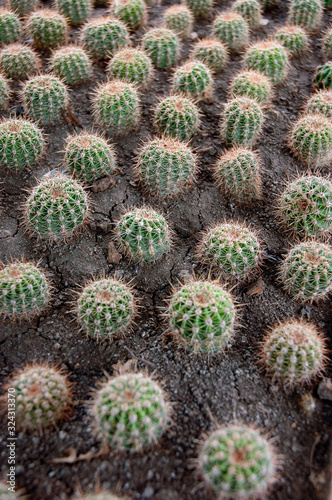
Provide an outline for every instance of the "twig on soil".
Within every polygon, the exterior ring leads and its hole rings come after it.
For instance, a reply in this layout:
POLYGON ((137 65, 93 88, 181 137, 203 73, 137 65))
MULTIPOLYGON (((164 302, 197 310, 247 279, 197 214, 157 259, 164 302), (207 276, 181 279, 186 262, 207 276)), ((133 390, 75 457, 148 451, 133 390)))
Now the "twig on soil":
POLYGON ((125 348, 129 354, 136 360, 144 363, 152 367, 153 368, 155 368, 155 364, 154 363, 150 361, 136 356, 134 352, 126 346, 124 346, 124 350, 125 348))

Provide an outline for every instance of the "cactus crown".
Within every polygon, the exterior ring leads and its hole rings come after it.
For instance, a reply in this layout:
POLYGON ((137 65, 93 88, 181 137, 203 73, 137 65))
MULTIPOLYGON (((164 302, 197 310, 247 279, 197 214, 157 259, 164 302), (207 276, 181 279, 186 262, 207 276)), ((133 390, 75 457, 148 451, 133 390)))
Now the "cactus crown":
POLYGON ((308 47, 309 41, 308 36, 305 30, 299 26, 295 25, 285 25, 277 30, 275 34, 275 38, 278 42, 288 49, 291 55, 296 54, 304 50, 308 47))
POLYGON ((249 39, 249 28, 247 23, 241 15, 231 10, 229 10, 217 16, 212 25, 212 31, 213 35, 228 47, 232 52, 240 52, 248 45, 249 39))
POLYGON ((261 72, 269 78, 274 83, 278 83, 284 80, 287 74, 288 66, 289 65, 287 51, 282 44, 272 40, 267 40, 256 43, 250 47, 249 47, 245 55, 244 62, 247 69, 261 72))
POLYGON ((237 97, 245 96, 254 99, 261 104, 266 104, 270 101, 272 92, 272 85, 268 77, 256 71, 245 71, 235 76, 231 84, 230 93, 232 98, 237 97))
POLYGON ((163 23, 167 29, 169 29, 173 31, 183 38, 187 37, 191 33, 193 24, 193 16, 190 10, 184 5, 180 4, 176 4, 168 8, 164 11, 163 18, 163 23))
POLYGON ((184 141, 190 138, 198 129, 200 121, 198 108, 192 100, 181 95, 172 95, 162 100, 155 108, 155 122, 160 132, 161 132, 167 136, 177 138, 184 141))
POLYGON ((232 9, 239 13, 247 22, 250 28, 257 29, 260 25, 262 18, 261 6, 257 0, 236 0, 232 5, 232 9))
POLYGON ((315 79, 315 84, 320 87, 327 88, 332 88, 332 61, 330 61, 318 67, 317 67, 315 79))
POLYGON ((29 14, 34 10, 38 3, 38 0, 9 0, 9 4, 11 9, 16 12, 19 17, 23 18, 29 14))
POLYGON ((228 61, 228 52, 226 48, 220 41, 213 39, 203 39, 195 44, 192 49, 191 54, 192 58, 200 61, 207 65, 212 71, 220 71, 224 68, 228 61))
POLYGON ((142 40, 142 44, 144 49, 150 56, 155 66, 159 68, 167 68, 173 66, 179 58, 180 50, 180 43, 178 35, 169 29, 163 28, 154 28, 156 29, 151 29, 146 32, 142 40))
POLYGON ((55 48, 65 43, 68 32, 68 28, 66 18, 62 15, 55 11, 50 9, 42 9, 31 14, 27 21, 26 27, 29 33, 32 36, 34 45, 41 48, 55 48))
POLYGON ((143 0, 112 0, 110 8, 110 13, 115 16, 122 20, 129 28, 129 29, 134 30, 146 23, 147 15, 147 6, 143 0))
POLYGON ((323 114, 326 118, 332 118, 332 90, 321 90, 314 94, 309 100, 305 109, 306 113, 310 113, 315 114, 319 113, 323 114))
POLYGON ((20 22, 18 18, 15 13, 9 10, 5 9, 0 9, 0 44, 4 44, 13 43, 19 41, 21 28, 20 26, 20 22))
POLYGON ((11 96, 11 91, 7 80, 0 72, 0 110, 4 110, 7 109, 11 96))
POLYGON ((113 78, 118 78, 133 83, 135 83, 145 89, 149 84, 152 78, 153 72, 152 60, 142 50, 127 48, 116 53, 108 64, 107 71, 113 78))
POLYGON ((299 25, 309 31, 316 31, 319 27, 321 23, 322 19, 323 11, 323 6, 320 0, 291 0, 290 5, 288 16, 288 23, 293 24, 299 25))
POLYGON ((195 18, 203 17, 208 15, 210 11, 213 4, 213 0, 185 0, 185 3, 187 6, 192 12, 195 18))
POLYGON ((58 11, 66 17, 69 21, 71 25, 76 26, 80 25, 86 22, 91 14, 92 10, 92 0, 56 0, 56 6, 58 11))
POLYGON ((332 125, 329 119, 319 114, 309 114, 301 118, 295 123, 290 140, 290 145, 295 155, 306 164, 320 165, 332 156, 332 125))
POLYGON ((236 144, 251 145, 256 139, 261 130, 264 120, 264 116, 261 108, 255 100, 245 97, 239 97, 228 102, 225 106, 223 120, 221 126, 221 132, 227 144, 236 144))
POLYGON ((190 97, 203 97, 209 95, 212 89, 213 81, 212 75, 210 69, 203 63, 194 60, 185 63, 176 70, 173 76, 173 91, 177 92, 181 92, 190 97))
POLYGON ((7 77, 15 80, 18 79, 24 79, 35 73, 41 65, 39 56, 37 55, 35 51, 24 45, 19 43, 14 43, 6 46, 0 53, 0 68, 7 77))
POLYGON ((107 16, 95 19, 83 26, 80 37, 83 47, 95 60, 104 60, 110 58, 114 52, 128 45, 129 41, 129 33, 127 27, 121 20, 107 16))
POLYGON ((50 63, 50 68, 58 78, 62 79, 67 85, 73 85, 88 80, 92 72, 92 64, 87 54, 80 47, 72 46, 67 46, 53 53, 50 63))

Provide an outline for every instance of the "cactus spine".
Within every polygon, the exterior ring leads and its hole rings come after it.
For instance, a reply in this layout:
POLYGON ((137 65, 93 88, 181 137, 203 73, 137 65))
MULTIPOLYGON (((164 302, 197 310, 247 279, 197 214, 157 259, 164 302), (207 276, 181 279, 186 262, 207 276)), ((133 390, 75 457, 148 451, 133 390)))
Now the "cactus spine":
POLYGON ((249 47, 245 55, 244 62, 246 68, 252 70, 260 72, 267 76, 273 83, 281 83, 286 77, 289 63, 288 60, 287 50, 279 43, 275 41, 261 41, 249 47))
POLYGON ((92 11, 92 0, 56 0, 56 7, 59 12, 68 19, 71 25, 76 26, 80 25, 86 22, 90 16, 92 11))
POLYGON ((320 165, 327 161, 332 156, 332 125, 329 119, 319 114, 309 114, 299 119, 295 124, 292 131, 290 141, 290 145, 295 155, 307 165, 320 165))
POLYGON ((185 0, 185 3, 187 6, 191 11, 196 19, 200 18, 201 17, 207 17, 211 10, 211 8, 213 4, 213 0, 185 0))
POLYGON ((230 10, 218 15, 214 21, 212 27, 212 34, 223 43, 225 44, 230 51, 239 53, 248 45, 249 39, 249 28, 247 23, 241 15, 231 10, 230 10))
POLYGON ((308 31, 314 32, 318 30, 322 20, 323 10, 322 4, 320 0, 291 0, 290 6, 288 14, 288 23, 293 24, 300 25, 308 31))
POLYGON ((44 49, 52 49, 64 44, 68 34, 68 28, 66 18, 54 10, 48 9, 43 9, 31 14, 27 21, 26 27, 28 32, 32 38, 35 46, 44 49))
POLYGON ((202 97, 200 98, 208 97, 212 91, 213 79, 210 69, 204 64, 197 61, 190 61, 177 68, 173 76, 172 83, 174 93, 175 92, 181 92, 190 97, 202 97))
POLYGON ((245 97, 240 97, 229 101, 225 106, 223 118, 221 125, 221 133, 227 144, 242 144, 248 146, 254 142, 261 131, 264 119, 264 115, 260 106, 255 100, 245 97))
POLYGON ((159 68, 167 68, 175 65, 179 57, 180 51, 180 43, 179 38, 173 31, 163 28, 154 28, 156 29, 151 29, 146 32, 142 40, 142 45, 144 49, 150 56, 155 66, 159 68))
POLYGON ((272 91, 272 85, 269 79, 264 75, 258 72, 254 71, 245 71, 235 76, 231 84, 230 90, 230 94, 232 98, 241 97, 241 96, 250 98, 255 100, 261 104, 268 104, 271 99, 272 91))
POLYGON ((315 84, 319 87, 328 88, 332 88, 332 61, 330 61, 318 67, 317 67, 315 79, 315 84))
POLYGON ((116 17, 120 19, 128 26, 130 30, 135 30, 146 23, 147 17, 147 6, 143 0, 112 0, 110 8, 110 13, 116 17))
POLYGON ((5 46, 0 53, 0 70, 9 78, 14 80, 27 78, 38 70, 41 64, 39 56, 31 49, 27 46, 17 43, 5 46))
POLYGON ((8 108, 8 105, 11 97, 11 93, 7 79, 0 73, 0 110, 4 110, 8 108))
POLYGON ((226 48, 220 41, 213 39, 203 39, 195 44, 192 49, 191 53, 191 57, 202 62, 209 67, 211 71, 217 72, 223 70, 226 65, 228 61, 228 52, 226 48))
POLYGON ((13 43, 19 41, 21 29, 20 22, 18 18, 14 13, 9 10, 5 9, 0 9, 0 44, 4 44, 13 43))
POLYGON ((62 80, 65 84, 74 85, 85 81, 90 78, 92 71, 92 64, 87 54, 81 48, 73 46, 67 46, 53 53, 50 63, 50 68, 56 76, 62 80))
POLYGON ((309 100, 307 104, 305 109, 306 113, 310 113, 315 114, 320 113, 328 118, 332 118, 332 90, 323 90, 314 94, 309 100))
POLYGON ((232 9, 239 13, 246 20, 248 24, 251 29, 255 29, 259 28, 262 18, 261 6, 257 0, 236 0, 232 5, 232 9))
POLYGON ((133 83, 135 83, 142 88, 147 88, 153 76, 153 68, 151 59, 141 50, 135 49, 123 49, 115 54, 109 63, 107 69, 107 71, 111 77, 120 79, 133 83))
POLYGON ((295 25, 285 25, 277 30, 275 34, 275 38, 277 42, 281 44, 289 51, 291 56, 296 55, 301 52, 308 48, 309 43, 309 39, 307 34, 305 30, 299 26, 295 25))
POLYGON ((185 5, 177 4, 170 7, 165 10, 162 19, 163 23, 166 28, 171 30, 178 34, 180 37, 185 38, 189 36, 192 30, 194 18, 191 12, 185 5))
POLYGON ((167 136, 176 138, 184 141, 189 139, 198 129, 200 121, 198 108, 192 100, 180 95, 172 95, 160 101, 155 110, 155 122, 160 132, 167 136))
POLYGON ((129 41, 129 33, 125 24, 118 19, 110 17, 102 17, 93 20, 85 25, 82 29, 80 39, 83 47, 95 60, 104 60, 110 58, 113 53, 128 45, 129 41))

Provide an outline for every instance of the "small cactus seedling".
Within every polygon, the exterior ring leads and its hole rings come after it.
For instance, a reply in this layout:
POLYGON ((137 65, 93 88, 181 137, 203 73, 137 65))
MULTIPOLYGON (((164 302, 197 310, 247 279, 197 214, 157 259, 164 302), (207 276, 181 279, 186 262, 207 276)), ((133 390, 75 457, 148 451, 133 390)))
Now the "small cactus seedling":
POLYGON ((261 107, 256 101, 247 97, 239 97, 228 102, 225 107, 223 118, 221 125, 221 133, 227 144, 242 144, 248 146, 252 144, 257 138, 262 128, 264 117, 261 107))
POLYGON ((143 146, 138 156, 136 167, 136 173, 139 183, 152 195, 159 196, 163 198, 177 196, 187 189, 193 183, 197 170, 197 164, 195 156, 186 144, 172 138, 154 139, 143 146))
POLYGON ((29 121, 21 119, 4 120, 0 124, 0 164, 10 169, 15 169, 22 170, 27 167, 31 167, 38 163, 44 153, 45 141, 42 132, 36 125, 29 121))
POLYGON ((228 61, 228 52, 225 46, 219 41, 215 39, 203 39, 195 44, 192 49, 191 53, 191 57, 202 62, 209 67, 211 71, 219 72, 224 69, 228 61))
POLYGON ((210 69, 203 63, 194 60, 185 63, 176 69, 172 81, 173 91, 182 93, 186 96, 200 98, 208 97, 212 93, 213 78, 210 69))
POLYGON ((289 52, 291 56, 295 56, 301 52, 308 48, 309 43, 309 39, 307 34, 305 30, 299 26, 295 25, 285 25, 277 30, 274 36, 278 43, 284 46, 289 52))
POLYGON ((96 60, 104 60, 112 57, 112 54, 128 45, 129 41, 129 33, 125 24, 121 21, 117 19, 109 17, 102 17, 93 20, 85 25, 82 29, 80 37, 83 48, 96 60))
POLYGON ((223 280, 242 281, 256 273, 262 260, 262 247, 255 232, 247 227, 245 224, 231 222, 216 225, 204 233, 198 246, 196 255, 198 261, 219 272, 223 280))
POLYGON ((126 48, 116 53, 108 64, 107 71, 110 76, 121 80, 125 80, 132 83, 135 83, 142 88, 147 88, 153 76, 153 68, 151 59, 144 51, 136 49, 126 48))
POLYGON ((0 110, 4 110, 8 108, 9 100, 10 102, 11 93, 10 89, 9 84, 6 78, 0 73, 0 110))
POLYGON ((261 361, 269 375, 283 384, 290 387, 297 386, 310 381, 322 372, 325 362, 325 354, 326 348, 325 343, 315 325, 303 321, 295 320, 290 320, 285 323, 277 325, 267 334, 261 348, 261 361))
POLYGON ((66 40, 68 32, 68 28, 66 18, 62 15, 55 11, 50 9, 42 9, 31 14, 27 21, 26 26, 28 33, 32 37, 34 46, 44 49, 52 49, 64 44, 66 40))
POLYGON ((230 94, 232 98, 239 97, 248 97, 255 100, 259 103, 264 105, 269 103, 271 99, 272 91, 272 85, 268 77, 258 72, 254 71, 245 71, 235 76, 231 84, 230 90, 230 94))
POLYGON ((322 47, 325 57, 327 57, 328 61, 332 59, 332 28, 331 28, 327 30, 324 37, 322 41, 322 47))
POLYGON ((74 26, 80 25, 86 22, 90 15, 92 11, 92 0, 56 0, 56 7, 59 12, 68 19, 69 23, 74 26))
POLYGON ((79 296, 77 302, 76 310, 78 323, 87 334, 99 340, 107 338, 113 339, 114 335, 124 333, 131 327, 137 309, 134 296, 130 288, 124 283, 118 280, 109 278, 105 278, 87 284, 79 296))
POLYGON ((191 281, 174 291, 169 303, 166 313, 169 321, 169 331, 177 342, 187 350, 199 353, 218 354, 228 347, 233 339, 236 313, 232 296, 223 288, 218 283, 211 281, 191 281))
POLYGON ((294 298, 302 302, 312 302, 324 298, 332 290, 332 248, 325 244, 313 240, 298 244, 291 249, 286 256, 281 266, 280 273, 280 277, 285 290, 294 298))
POLYGON ((142 40, 142 45, 144 49, 150 56, 155 66, 159 68, 167 68, 175 65, 179 57, 180 51, 180 43, 179 38, 173 31, 163 28, 154 28, 156 29, 151 29, 146 32, 142 40))
POLYGON ((328 118, 332 118, 332 90, 322 90, 312 95, 307 104, 305 109, 306 113, 318 114, 320 113, 328 118))
POLYGON ((18 18, 15 13, 9 10, 5 9, 0 9, 0 45, 3 44, 13 43, 19 41, 21 31, 20 22, 18 18))
POLYGON ((17 43, 5 46, 0 53, 0 70, 9 78, 14 80, 27 78, 38 70, 40 66, 40 59, 36 52, 27 46, 17 43))
POLYGON ((35 9, 38 4, 38 0, 9 0, 10 9, 17 13, 17 15, 21 18, 23 18, 30 14, 35 9))
POLYGON ((323 10, 323 6, 320 0, 291 0, 288 15, 288 20, 289 24, 293 24, 300 25, 308 31, 314 32, 318 30, 320 26, 322 20, 323 10))
POLYGON ((132 260, 138 262, 153 262, 161 258, 170 250, 171 242, 171 231, 166 220, 162 214, 146 207, 142 207, 130 211, 124 214, 116 224, 115 234, 119 245, 122 251, 132 260))
POLYGON ((307 165, 320 165, 327 161, 332 156, 332 125, 330 120, 321 114, 308 114, 299 119, 295 124, 292 131, 290 141, 290 145, 295 155, 307 165))
POLYGON ((328 88, 332 88, 332 61, 330 61, 318 67, 317 67, 315 79, 315 84, 319 87, 328 88))
POLYGON ((51 297, 51 288, 48 280, 44 273, 35 264, 28 262, 14 262, 6 266, 2 265, 0 272, 0 316, 19 321, 29 320, 41 314, 48 307, 51 297))
POLYGON ((113 80, 99 86, 93 97, 93 106, 95 118, 98 124, 110 134, 127 134, 133 128, 137 126, 140 118, 140 103, 136 87, 132 84, 119 80, 113 80))
POLYGON ((257 71, 265 75, 274 83, 281 83, 286 77, 289 64, 287 50, 284 46, 277 42, 278 41, 261 41, 249 47, 245 55, 244 62, 246 69, 257 71))
POLYGON ((226 152, 219 158, 214 171, 214 176, 218 186, 225 195, 239 204, 251 204, 253 201, 261 198, 261 166, 259 156, 249 149, 241 147, 235 147, 226 152))
POLYGON ((79 47, 69 46, 58 50, 53 53, 50 63, 50 68, 57 77, 61 79, 65 83, 69 85, 77 84, 85 81, 90 78, 92 71, 92 64, 89 57, 84 50, 79 47))
POLYGON ((218 15, 214 21, 212 27, 212 34, 223 43, 225 44, 230 51, 239 53, 248 45, 249 39, 249 28, 247 23, 241 15, 231 10, 218 15))
POLYGON ((113 448, 120 450, 136 451, 145 449, 158 442, 164 433, 170 421, 171 406, 167 400, 167 395, 159 383, 149 376, 141 372, 136 373, 125 373, 112 378, 101 384, 99 390, 96 391, 90 410, 97 434, 102 440, 113 448))
POLYGON ((185 38, 189 36, 192 30, 194 18, 189 8, 181 4, 177 4, 170 7, 165 10, 162 19, 163 23, 166 28, 171 30, 178 34, 181 38, 185 38))
POLYGON ((87 195, 81 186, 74 180, 62 174, 58 174, 54 176, 47 174, 44 178, 38 185, 34 187, 25 205, 25 223, 30 234, 37 237, 42 240, 59 242, 68 239, 84 226, 89 216, 89 201, 87 195))
POLYGON ((28 116, 44 125, 49 125, 53 124, 61 117, 68 107, 69 100, 67 88, 58 77, 44 75, 40 75, 30 79, 23 88, 22 93, 24 106, 28 116))
POLYGON ((85 132, 78 135, 68 137, 65 152, 64 160, 67 167, 72 176, 86 183, 92 183, 104 176, 114 175, 117 167, 115 150, 108 143, 105 139, 96 135, 85 132))
POLYGON ((332 232, 332 185, 331 181, 325 178, 312 175, 306 175, 297 179, 288 185, 279 200, 278 208, 281 219, 287 228, 301 236, 312 236, 327 235, 332 232))
POLYGON ((200 121, 198 108, 192 100, 180 95, 172 95, 160 101, 155 110, 155 122, 160 132, 167 136, 176 138, 184 141, 189 139, 198 129, 200 121))
POLYGON ((257 429, 244 425, 227 425, 218 428, 209 434, 202 443, 198 461, 199 469, 205 481, 221 499, 237 499, 246 500, 263 497, 275 480, 275 474, 277 466, 277 456, 270 442, 257 429))
MULTIPOLYGON (((55 367, 50 366, 46 363, 36 363, 27 366, 16 372, 6 386, 6 388, 12 388, 15 392, 16 406, 15 410, 17 428, 24 431, 32 431, 37 429, 41 430, 52 426, 56 427, 58 423, 66 419, 70 416, 72 405, 72 394, 71 385, 63 371, 55 367)), ((4 407, 6 403, 2 397, 2 406, 4 407)))
POLYGON ((236 0, 232 5, 232 9, 241 15, 246 20, 248 24, 251 29, 255 29, 259 28, 262 19, 262 15, 260 3, 256 0, 236 0))
POLYGON ((110 8, 110 13, 116 17, 120 19, 128 26, 130 30, 135 30, 146 23, 147 17, 147 7, 144 0, 112 0, 110 8))
POLYGON ((201 17, 207 17, 209 14, 211 10, 212 4, 213 6, 213 0, 185 0, 185 3, 187 6, 191 11, 196 19, 200 18, 201 17))

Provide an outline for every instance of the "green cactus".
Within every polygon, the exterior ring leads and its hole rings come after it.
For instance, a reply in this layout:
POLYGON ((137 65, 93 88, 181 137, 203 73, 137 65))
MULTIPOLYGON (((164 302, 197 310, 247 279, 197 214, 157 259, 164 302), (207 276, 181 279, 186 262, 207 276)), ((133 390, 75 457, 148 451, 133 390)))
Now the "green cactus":
POLYGON ((0 72, 0 110, 5 110, 9 107, 8 106, 11 96, 11 92, 8 81, 0 72))
POLYGON ((17 13, 17 15, 21 18, 23 18, 30 14, 35 9, 38 4, 38 0, 9 0, 9 5, 11 9, 12 10, 17 13))
POLYGON ((212 25, 212 34, 219 40, 226 45, 229 50, 233 52, 239 53, 249 44, 249 26, 243 17, 239 14, 231 10, 229 10, 218 15, 215 19, 212 25))
POLYGON ((261 361, 264 366, 268 374, 286 386, 297 386, 310 381, 322 372, 325 362, 325 354, 326 348, 325 343, 315 325, 303 321, 295 320, 290 320, 284 323, 280 323, 271 330, 266 336, 261 347, 261 361))
POLYGON ((167 400, 167 396, 161 385, 148 375, 139 372, 137 373, 124 373, 118 376, 111 378, 104 382, 96 392, 90 410, 97 435, 114 449, 136 451, 148 448, 159 441, 170 421, 171 407, 167 400))
POLYGON ((64 161, 71 175, 83 182, 88 183, 92 183, 104 176, 109 176, 114 174, 117 168, 117 163, 115 150, 108 143, 105 139, 96 135, 87 132, 83 132, 78 135, 68 137, 65 152, 64 161))
POLYGON ((74 85, 85 81, 89 79, 92 73, 92 64, 89 57, 85 51, 78 47, 72 46, 68 46, 55 51, 53 54, 50 61, 50 70, 67 85, 74 85))
POLYGON ((39 239, 51 242, 59 242, 70 239, 78 230, 82 229, 89 217, 89 200, 87 195, 81 186, 74 180, 62 174, 53 175, 47 174, 38 185, 33 188, 26 202, 24 212, 25 223, 30 234, 39 238, 39 239))
POLYGON ((189 139, 197 130, 200 124, 199 111, 197 107, 193 101, 181 95, 172 95, 159 102, 155 109, 155 123, 161 133, 167 136, 179 139, 184 141, 189 139))
POLYGON ((0 272, 0 316, 6 317, 12 320, 16 320, 20 321, 27 320, 39 315, 48 307, 51 297, 51 287, 45 274, 35 264, 28 262, 14 262, 5 266, 2 264, 0 272))
POLYGON ((143 37, 142 41, 142 45, 144 49, 149 55, 156 67, 161 68, 167 68, 175 65, 180 55, 180 43, 179 38, 175 33, 170 30, 162 28, 155 28, 147 31, 143 37))
POLYGON ((44 152, 45 142, 42 132, 36 125, 29 121, 21 119, 12 119, 8 120, 3 120, 0 124, 0 162, 5 168, 22 170, 27 167, 31 167, 39 162, 44 152))
POLYGON ((62 15, 55 11, 50 9, 42 9, 31 14, 26 23, 26 27, 28 34, 32 37, 34 45, 39 48, 46 49, 52 49, 64 44, 66 41, 68 34, 68 28, 66 18, 62 15))
POLYGON ((324 37, 322 41, 322 49, 325 56, 329 60, 331 60, 332 58, 332 27, 325 32, 325 33, 324 37))
POLYGON ((8 45, 1 50, 0 55, 0 70, 9 78, 15 80, 28 78, 31 75, 37 72, 41 65, 40 59, 36 52, 23 44, 16 43, 8 45))
POLYGON ((201 17, 207 17, 209 14, 211 10, 213 4, 213 0, 185 0, 185 3, 187 6, 191 11, 196 19, 200 18, 201 17))
MULTIPOLYGON (((25 431, 41 430, 52 426, 57 427, 57 424, 67 419, 70 415, 72 408, 72 395, 71 384, 63 371, 55 366, 53 367, 46 363, 36 363, 27 365, 22 369, 16 372, 6 386, 6 390, 10 389, 14 391, 16 402, 15 412, 17 429, 25 431)), ((8 408, 7 395, 5 401, 2 397, 2 406, 8 408)))
POLYGON ((274 36, 277 42, 284 46, 289 52, 291 56, 296 56, 301 52, 307 49, 309 44, 309 37, 304 29, 297 25, 285 25, 277 30, 274 36))
POLYGON ((13 43, 19 41, 21 32, 21 28, 19 19, 14 13, 9 10, 5 9, 0 9, 0 45, 3 44, 13 43))
POLYGON ((279 200, 278 207, 279 214, 281 219, 286 226, 296 234, 302 236, 310 236, 329 235, 332 231, 332 184, 330 180, 314 175, 304 175, 287 185, 279 200))
POLYGON ((315 83, 318 87, 327 88, 332 88, 332 61, 330 61, 318 67, 317 67, 315 79, 315 83))
POLYGON ((290 142, 290 146, 296 156, 304 163, 308 165, 319 165, 323 164, 331 158, 332 152, 332 125, 330 120, 321 114, 308 114, 299 119, 295 124, 291 133, 290 142))
POLYGON ((228 61, 228 52, 226 48, 220 41, 213 39, 203 39, 195 44, 192 49, 191 53, 191 57, 202 62, 209 67, 211 71, 217 72, 224 69, 228 61))
POLYGON ((246 20, 248 24, 251 29, 255 29, 259 28, 262 18, 262 12, 260 3, 256 0, 236 0, 232 5, 232 9, 242 16, 246 20))
POLYGON ((278 4, 278 0, 258 0, 263 10, 269 10, 274 7, 274 6, 278 4))
POLYGON ((194 181, 197 170, 197 163, 196 158, 189 147, 184 143, 175 139, 166 138, 153 140, 144 145, 140 151, 137 159, 136 170, 137 179, 145 190, 152 195, 164 198, 177 196, 186 190, 194 181))
POLYGON ((184 63, 182 66, 178 67, 174 73, 172 80, 172 86, 173 92, 180 92, 189 97, 203 98, 208 96, 212 93, 213 78, 210 69, 203 63, 194 60, 184 63))
POLYGON ((112 0, 110 8, 110 13, 116 17, 120 19, 128 26, 130 30, 135 30, 142 26, 146 23, 147 19, 147 7, 144 0, 112 0))
POLYGON ((230 90, 230 94, 232 98, 241 97, 241 96, 248 97, 255 100, 259 103, 264 105, 269 103, 271 99, 272 93, 272 85, 268 77, 258 72, 254 71, 245 71, 236 75, 231 83, 230 90))
POLYGON ((289 24, 294 24, 299 25, 306 29, 307 31, 314 32, 318 30, 322 21, 323 11, 323 6, 321 0, 291 0, 287 20, 289 24))
POLYGON ((162 21, 165 27, 173 31, 182 38, 185 38, 189 36, 192 30, 194 20, 191 12, 189 8, 184 5, 180 4, 175 4, 165 10, 162 17, 162 21))
POLYGON ((319 113, 323 115, 328 118, 332 118, 332 90, 321 90, 312 95, 312 96, 308 101, 305 109, 306 113, 319 114, 319 113))
POLYGON ((80 36, 80 39, 83 47, 95 60, 104 60, 110 58, 112 54, 128 45, 129 41, 129 33, 127 28, 123 22, 117 19, 109 17, 102 17, 93 20, 85 25, 82 29, 80 36))
POLYGON ((332 0, 321 0, 324 7, 325 8, 329 9, 332 8, 332 0))
POLYGON ((161 213, 155 211, 147 207, 142 207, 130 211, 124 214, 116 224, 115 233, 118 243, 122 251, 132 260, 138 262, 153 262, 161 258, 170 250, 172 234, 167 222, 161 213))
POLYGON ((260 106, 255 100, 245 97, 240 97, 230 100, 225 106, 223 118, 221 125, 221 133, 227 144, 242 144, 248 146, 254 143, 261 131, 264 119, 263 111, 260 106))
POLYGON ((69 23, 74 26, 77 26, 85 23, 90 16, 92 12, 92 0, 56 0, 55 4, 58 11, 64 16, 65 16, 69 23))
POLYGON ((332 290, 332 248, 326 244, 311 240, 297 245, 290 249, 285 258, 281 266, 280 273, 280 278, 286 291, 295 299, 304 302, 312 302, 324 298, 332 290))
POLYGON ((93 108, 95 118, 98 124, 110 134, 127 134, 131 129, 136 127, 140 119, 140 103, 136 87, 132 84, 119 80, 113 80, 99 86, 93 97, 93 108))
POLYGON ((261 190, 261 163, 258 155, 249 149, 242 147, 235 147, 223 153, 216 164, 214 172, 214 177, 218 186, 227 197, 239 204, 251 204, 254 200, 258 200, 262 197, 261 190))
POLYGON ((149 85, 153 76, 153 69, 152 62, 149 56, 146 55, 144 51, 136 49, 128 48, 116 53, 110 61, 107 67, 107 72, 112 78, 116 78, 128 81, 128 82, 135 83, 142 88, 147 88, 149 85))
POLYGON ((286 78, 289 64, 287 50, 284 46, 277 42, 272 40, 270 40, 258 42, 248 48, 244 58, 244 64, 247 69, 260 72, 265 75, 274 83, 280 83, 286 78))
POLYGON ((201 445, 198 463, 200 471, 205 481, 220 498, 248 500, 252 498, 263 497, 275 479, 275 474, 277 466, 277 456, 269 440, 262 435, 258 430, 246 425, 229 425, 218 428, 211 432, 201 445))

